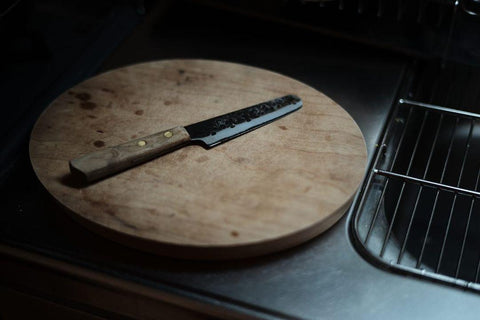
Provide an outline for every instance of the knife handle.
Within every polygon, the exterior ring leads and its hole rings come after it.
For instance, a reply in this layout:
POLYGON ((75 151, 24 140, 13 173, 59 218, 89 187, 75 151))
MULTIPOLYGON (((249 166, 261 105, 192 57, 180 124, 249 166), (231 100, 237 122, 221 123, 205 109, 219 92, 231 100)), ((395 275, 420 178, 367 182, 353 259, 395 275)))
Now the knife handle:
POLYGON ((116 146, 110 147, 84 155, 69 162, 71 174, 82 177, 87 182, 91 182, 108 176, 137 165, 174 150, 190 142, 190 136, 184 127, 177 127, 124 143, 116 146))

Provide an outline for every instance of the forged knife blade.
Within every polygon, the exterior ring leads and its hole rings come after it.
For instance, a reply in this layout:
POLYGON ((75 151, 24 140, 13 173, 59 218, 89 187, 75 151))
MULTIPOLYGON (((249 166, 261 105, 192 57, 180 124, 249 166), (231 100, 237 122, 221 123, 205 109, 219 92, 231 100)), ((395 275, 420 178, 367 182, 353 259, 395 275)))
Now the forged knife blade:
POLYGON ((71 173, 81 177, 87 182, 91 182, 119 172, 189 144, 197 143, 209 148, 217 145, 246 133, 267 124, 301 108, 303 104, 301 99, 294 95, 288 95, 196 123, 184 127, 179 126, 115 146, 84 155, 69 162, 71 173))

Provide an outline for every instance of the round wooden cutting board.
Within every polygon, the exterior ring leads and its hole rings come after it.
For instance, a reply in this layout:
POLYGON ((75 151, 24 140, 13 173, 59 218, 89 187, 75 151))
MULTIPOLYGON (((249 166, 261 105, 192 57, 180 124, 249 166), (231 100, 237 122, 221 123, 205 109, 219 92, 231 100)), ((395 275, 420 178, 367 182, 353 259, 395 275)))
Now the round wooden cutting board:
POLYGON ((238 258, 259 255, 291 247, 318 235, 334 224, 346 211, 363 177, 366 163, 366 149, 363 137, 357 125, 345 110, 320 92, 300 82, 276 73, 239 64, 202 60, 166 60, 133 65, 101 74, 77 85, 57 98, 39 118, 31 134, 30 155, 34 170, 45 187, 71 215, 96 232, 129 246, 166 255, 184 258, 217 259, 238 258), (198 146, 189 146, 88 186, 77 185, 70 177, 68 161, 78 156, 177 126, 189 124, 272 99, 287 94, 297 94, 305 104, 300 110, 256 130, 208 150, 198 146))

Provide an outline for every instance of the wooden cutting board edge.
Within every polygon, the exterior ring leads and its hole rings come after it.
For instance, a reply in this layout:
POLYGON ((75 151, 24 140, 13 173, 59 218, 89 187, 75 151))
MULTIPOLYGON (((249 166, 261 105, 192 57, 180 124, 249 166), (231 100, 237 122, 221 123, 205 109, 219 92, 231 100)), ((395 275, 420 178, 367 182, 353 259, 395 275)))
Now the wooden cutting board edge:
POLYGON ((68 216, 96 235, 98 235, 107 240, 111 240, 122 245, 145 252, 173 258, 188 260, 207 260, 211 261, 230 260, 237 260, 247 258, 252 258, 273 253, 281 252, 305 243, 322 234, 336 224, 344 215, 350 206, 356 194, 355 192, 348 201, 326 219, 302 229, 283 236, 245 244, 241 245, 216 245, 212 246, 204 245, 181 245, 173 243, 159 242, 142 238, 129 234, 120 232, 89 220, 77 214, 64 205, 51 194, 52 199, 68 214, 68 216))
MULTIPOLYGON (((156 241, 143 238, 130 234, 120 232, 90 220, 82 216, 77 214, 67 207, 51 193, 50 194, 55 201, 73 220, 78 222, 87 229, 101 236, 132 248, 147 252, 183 259, 206 260, 216 260, 239 259, 267 254, 291 248, 312 239, 332 227, 337 221, 341 219, 350 206, 357 192, 355 191, 346 202, 326 219, 302 229, 286 234, 280 238, 267 239, 255 242, 249 242, 245 244, 237 245, 189 245, 170 243, 164 242, 160 243, 156 241)), ((43 187, 48 191, 35 168, 35 166, 31 165, 43 187)), ((285 75, 274 71, 263 69, 268 72, 286 77, 285 75)), ((41 118, 51 105, 51 103, 41 114, 38 118, 41 118)), ((103 75, 115 71, 115 69, 100 73, 103 75)), ((225 63, 237 64, 252 67, 244 64, 221 61, 225 63)), ((31 154, 31 138, 29 144, 29 154, 31 154)), ((363 179, 358 182, 357 190, 363 179)), ((147 61, 140 64, 147 64, 151 61, 147 61)), ((191 60, 189 59, 174 59, 177 60, 191 60)), ((297 82, 301 83, 299 80, 291 79, 297 82)), ((354 122, 360 132, 358 125, 354 122)), ((30 134, 30 139, 32 134, 33 130, 30 134)), ((88 81, 87 79, 81 82, 88 81)))

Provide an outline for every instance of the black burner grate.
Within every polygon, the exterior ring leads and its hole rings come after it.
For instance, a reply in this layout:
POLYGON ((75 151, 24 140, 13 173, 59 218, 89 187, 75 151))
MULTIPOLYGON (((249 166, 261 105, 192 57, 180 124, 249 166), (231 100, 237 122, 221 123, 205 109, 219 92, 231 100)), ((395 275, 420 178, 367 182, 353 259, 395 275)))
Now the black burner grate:
POLYGON ((352 221, 353 237, 358 248, 374 262, 386 267, 417 274, 480 291, 480 115, 413 101, 400 99, 388 126, 382 143, 378 149, 352 221))

